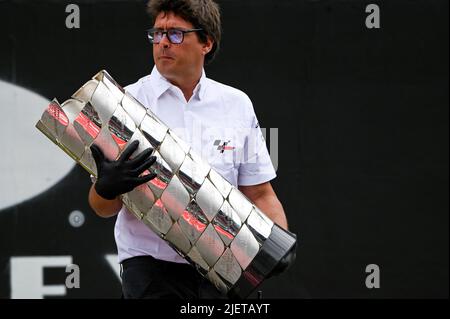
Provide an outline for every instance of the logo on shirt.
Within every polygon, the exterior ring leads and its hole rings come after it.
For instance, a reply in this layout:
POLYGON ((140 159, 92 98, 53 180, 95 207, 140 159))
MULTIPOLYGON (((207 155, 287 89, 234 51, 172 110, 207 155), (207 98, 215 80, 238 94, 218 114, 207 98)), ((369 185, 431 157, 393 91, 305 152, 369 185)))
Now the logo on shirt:
POLYGON ((234 150, 235 148, 236 147, 232 146, 227 145, 232 141, 227 141, 217 140, 214 142, 214 146, 217 146, 217 150, 221 153, 224 153, 225 151, 234 150))

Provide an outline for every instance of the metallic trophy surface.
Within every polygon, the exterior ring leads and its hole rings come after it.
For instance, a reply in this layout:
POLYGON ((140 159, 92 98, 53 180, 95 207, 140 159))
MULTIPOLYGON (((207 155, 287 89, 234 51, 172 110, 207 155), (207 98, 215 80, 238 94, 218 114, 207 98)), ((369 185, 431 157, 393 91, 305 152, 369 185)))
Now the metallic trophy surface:
POLYGON ((158 177, 121 196, 124 206, 164 240, 223 293, 231 297, 246 298, 256 289, 296 244, 296 237, 275 224, 238 190, 219 174, 149 110, 122 89, 106 71, 101 71, 79 89, 71 98, 61 104, 55 99, 51 102, 36 125, 37 128, 92 175, 97 176, 96 165, 89 148, 93 143, 99 146, 108 159, 116 160, 128 144, 139 139, 139 146, 134 155, 150 147, 154 149, 157 160, 144 174, 156 173, 158 177))

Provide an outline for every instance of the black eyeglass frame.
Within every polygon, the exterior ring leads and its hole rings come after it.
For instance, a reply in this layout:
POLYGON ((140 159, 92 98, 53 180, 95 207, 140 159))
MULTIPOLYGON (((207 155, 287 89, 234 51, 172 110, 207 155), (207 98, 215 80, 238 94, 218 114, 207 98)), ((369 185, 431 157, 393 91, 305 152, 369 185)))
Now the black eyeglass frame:
POLYGON ((147 30, 147 34, 148 38, 152 44, 159 44, 165 34, 171 44, 179 44, 183 43, 185 34, 188 33, 202 31, 204 30, 200 28, 189 29, 185 30, 186 29, 173 28, 166 30, 164 30, 156 28, 152 28, 147 30), (182 36, 181 41, 179 42, 174 41, 171 39, 170 32, 181 32, 182 36), (156 32, 160 32, 162 33, 161 38, 161 40, 157 42, 154 41, 154 35, 152 35, 156 32))

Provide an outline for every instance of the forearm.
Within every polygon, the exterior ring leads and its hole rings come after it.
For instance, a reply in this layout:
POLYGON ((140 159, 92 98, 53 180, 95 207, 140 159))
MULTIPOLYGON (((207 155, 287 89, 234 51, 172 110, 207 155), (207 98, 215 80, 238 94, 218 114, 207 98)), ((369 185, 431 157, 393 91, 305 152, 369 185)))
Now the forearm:
POLYGON ((123 205, 120 199, 109 200, 105 199, 98 195, 95 189, 93 184, 89 192, 88 200, 91 207, 97 215, 104 218, 108 218, 114 216, 119 212, 123 205))
POLYGON ((288 228, 287 219, 283 208, 281 203, 278 199, 276 195, 270 195, 268 196, 260 196, 254 199, 255 205, 267 215, 273 222, 277 224, 281 227, 287 230, 288 228))

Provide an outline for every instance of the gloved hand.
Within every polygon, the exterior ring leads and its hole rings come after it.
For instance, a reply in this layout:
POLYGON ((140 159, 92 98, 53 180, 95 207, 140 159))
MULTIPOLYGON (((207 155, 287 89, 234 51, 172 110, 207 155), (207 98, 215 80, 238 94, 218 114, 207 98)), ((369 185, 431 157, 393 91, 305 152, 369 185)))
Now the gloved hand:
POLYGON ((94 187, 98 195, 106 199, 111 200, 122 194, 126 193, 132 190, 137 186, 147 182, 156 177, 156 173, 138 177, 156 161, 156 156, 148 156, 154 151, 150 148, 145 150, 131 160, 128 159, 135 151, 139 145, 139 141, 133 141, 123 152, 117 161, 111 161, 106 158, 101 150, 98 146, 93 144, 90 148, 97 166, 98 177, 94 187))
MULTIPOLYGON (((296 259, 297 241, 296 239, 295 243, 286 255, 286 256, 282 258, 269 275, 268 278, 278 275, 285 271, 294 263, 296 259)), ((295 233, 291 233, 291 235, 295 237, 297 240, 297 237, 295 233)))

